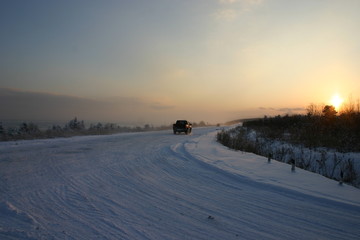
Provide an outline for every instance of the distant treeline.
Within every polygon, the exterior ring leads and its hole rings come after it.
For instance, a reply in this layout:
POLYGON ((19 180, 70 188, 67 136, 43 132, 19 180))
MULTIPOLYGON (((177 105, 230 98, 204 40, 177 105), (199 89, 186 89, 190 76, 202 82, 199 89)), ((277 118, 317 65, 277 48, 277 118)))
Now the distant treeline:
MULTIPOLYGON (((172 124, 168 125, 164 125, 159 127, 155 127, 149 124, 146 124, 142 127, 139 126, 133 127, 120 126, 116 124, 112 123, 103 123, 91 124, 87 128, 83 120, 79 120, 75 117, 63 126, 57 125, 53 125, 45 130, 41 130, 35 123, 29 122, 25 122, 21 123, 18 127, 11 127, 5 128, 0 121, 0 141, 25 140, 36 139, 49 138, 66 137, 86 135, 102 135, 119 133, 130 132, 139 132, 161 130, 172 129, 172 124)), ((200 121, 202 122, 192 124, 195 127, 206 126, 205 121, 200 121)))
POLYGON ((217 141, 230 148, 237 150, 253 153, 283 162, 293 163, 298 167, 303 169, 321 174, 327 177, 348 183, 360 188, 360 169, 352 157, 355 152, 360 152, 360 109, 359 104, 353 104, 345 106, 338 114, 333 106, 329 105, 323 106, 318 106, 311 104, 307 110, 307 114, 303 115, 281 116, 267 117, 245 121, 243 125, 229 130, 223 130, 217 133, 217 141))
POLYGON ((360 152, 360 113, 359 106, 354 104, 353 107, 349 107, 343 108, 341 112, 337 113, 334 107, 330 105, 323 106, 318 106, 311 104, 307 109, 307 115, 295 115, 291 116, 287 115, 283 116, 269 117, 265 116, 264 118, 255 120, 247 121, 243 123, 244 127, 252 128, 264 138, 275 140, 284 140, 291 143, 304 145, 306 147, 310 148, 325 147, 335 149, 340 152, 360 152))

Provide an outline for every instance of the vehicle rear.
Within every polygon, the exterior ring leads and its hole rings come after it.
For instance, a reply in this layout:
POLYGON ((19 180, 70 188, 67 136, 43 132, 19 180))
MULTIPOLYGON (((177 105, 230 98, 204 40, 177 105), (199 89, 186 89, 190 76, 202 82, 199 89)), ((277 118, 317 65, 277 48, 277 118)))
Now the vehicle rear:
POLYGON ((192 129, 192 124, 185 120, 177 120, 175 124, 173 124, 173 128, 174 134, 180 133, 183 132, 187 134, 191 133, 192 129))

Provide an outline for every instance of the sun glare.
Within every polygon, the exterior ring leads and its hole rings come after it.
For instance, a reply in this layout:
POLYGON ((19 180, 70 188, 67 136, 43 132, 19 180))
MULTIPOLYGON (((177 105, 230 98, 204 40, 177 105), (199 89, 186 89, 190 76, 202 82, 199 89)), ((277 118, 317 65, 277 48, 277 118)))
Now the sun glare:
POLYGON ((343 102, 343 99, 337 94, 336 94, 332 97, 331 101, 331 105, 333 105, 337 111, 338 111, 340 107, 343 102))

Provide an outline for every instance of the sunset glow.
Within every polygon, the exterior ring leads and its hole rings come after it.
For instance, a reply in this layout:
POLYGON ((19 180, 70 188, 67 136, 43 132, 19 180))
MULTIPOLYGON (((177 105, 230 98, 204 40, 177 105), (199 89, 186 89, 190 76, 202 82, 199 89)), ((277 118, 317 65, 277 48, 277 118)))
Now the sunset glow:
POLYGON ((330 102, 331 102, 331 105, 333 105, 337 111, 339 110, 344 100, 337 94, 335 94, 332 98, 330 102))
POLYGON ((360 30, 360 1, 314 0, 291 1, 285 0, 228 0, 182 1, 145 0, 133 1, 97 1, 93 0, 55 1, 26 1, 3 1, 0 10, 0 27, 3 33, 0 39, 0 110, 2 119, 28 119, 61 118, 68 120, 76 116, 80 119, 98 121, 168 124, 178 118, 199 122, 221 123, 235 119, 288 114, 304 112, 309 103, 332 104, 338 110, 342 102, 341 97, 352 95, 356 100, 360 95, 360 30))

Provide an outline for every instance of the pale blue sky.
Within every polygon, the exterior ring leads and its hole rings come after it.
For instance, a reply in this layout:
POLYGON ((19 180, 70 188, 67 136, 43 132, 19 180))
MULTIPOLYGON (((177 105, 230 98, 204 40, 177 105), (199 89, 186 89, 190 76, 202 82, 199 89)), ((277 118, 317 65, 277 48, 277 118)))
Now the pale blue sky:
MULTIPOLYGON (((186 118, 197 121, 219 122, 239 118, 265 114, 264 109, 303 108, 312 103, 327 103, 336 92, 345 99, 350 95, 357 99, 360 93, 360 0, 306 0, 300 1, 278 0, 138 0, 100 1, 10 0, 0 2, 0 88, 11 89, 12 94, 41 94, 49 97, 60 96, 74 100, 79 99, 101 103, 78 117, 100 120, 120 121, 124 119, 128 121, 167 123, 174 118, 186 118)), ((7 110, 18 100, 13 96, 12 101, 7 101, 7 110)), ((69 118, 71 114, 78 115, 76 108, 70 113, 64 113, 64 118, 69 118)), ((40 119, 52 107, 47 105, 43 114, 36 112, 40 119)), ((21 112, 23 98, 19 97, 17 111, 21 112)), ((1 118, 12 118, 11 114, 6 112, 1 118)), ((35 117, 29 113, 22 118, 35 117)), ((56 105, 59 113, 63 107, 56 105)), ((280 113, 273 109, 270 113, 280 113)), ((23 117, 20 113, 15 117, 23 117)))

